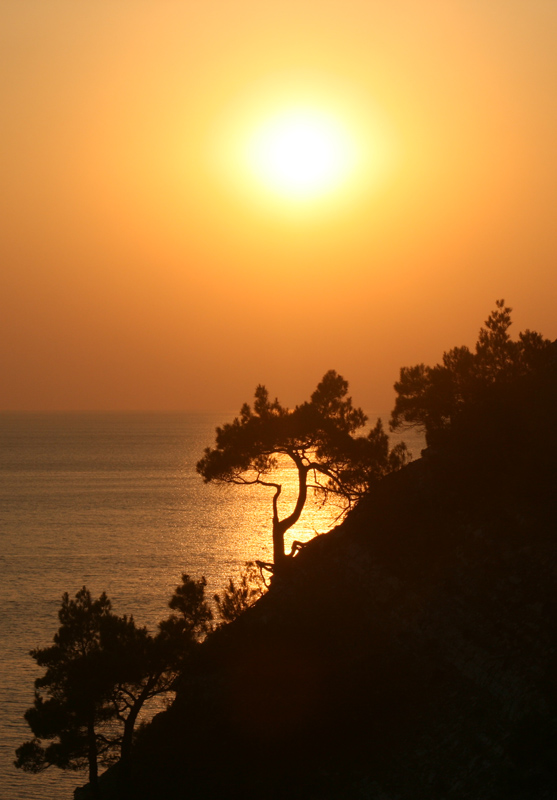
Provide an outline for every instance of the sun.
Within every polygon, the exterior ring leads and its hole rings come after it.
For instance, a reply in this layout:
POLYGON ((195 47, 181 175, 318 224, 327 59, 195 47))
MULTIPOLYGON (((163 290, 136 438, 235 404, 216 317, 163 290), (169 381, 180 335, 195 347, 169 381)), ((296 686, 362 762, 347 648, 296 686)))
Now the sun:
POLYGON ((338 87, 305 81, 303 75, 265 81, 234 97, 215 116, 205 138, 204 158, 208 188, 213 187, 235 212, 253 214, 259 219, 289 221, 296 225, 349 213, 350 208, 356 212, 369 197, 379 195, 386 180, 393 172, 397 150, 395 132, 386 115, 367 95, 361 96, 349 86, 338 87))
POLYGON ((248 142, 247 155, 249 166, 255 180, 274 193, 291 200, 305 200, 331 193, 348 178, 354 167, 356 159, 355 146, 348 132, 337 119, 321 111, 304 108, 283 111, 268 118, 256 128, 248 142))

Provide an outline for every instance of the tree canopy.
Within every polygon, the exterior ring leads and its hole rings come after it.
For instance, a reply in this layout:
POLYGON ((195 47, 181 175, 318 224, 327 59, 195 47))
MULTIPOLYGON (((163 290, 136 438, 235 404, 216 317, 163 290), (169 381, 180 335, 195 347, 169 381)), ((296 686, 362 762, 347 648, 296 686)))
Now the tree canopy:
POLYGON ((533 438, 548 434, 547 425, 554 426, 555 378, 556 345, 535 331, 525 330, 514 340, 510 338, 511 309, 499 300, 481 329, 474 350, 464 346, 454 348, 443 354, 442 363, 432 367, 422 364, 401 368, 399 381, 394 385, 397 396, 391 419, 391 429, 417 425, 425 430, 427 443, 434 451, 451 450, 457 457, 474 452, 476 460, 480 450, 484 458, 491 454, 526 448, 533 438))
POLYGON ((90 784, 95 797, 98 792, 98 763, 112 763, 119 755, 124 769, 129 760, 135 723, 142 708, 148 700, 171 689, 179 669, 183 666, 194 645, 209 631, 212 613, 204 598, 205 578, 195 581, 185 573, 169 604, 174 613, 161 623, 155 635, 136 625, 132 617, 116 615, 105 593, 95 600, 85 586, 71 599, 65 592, 59 614, 60 627, 51 646, 32 650, 31 655, 47 672, 35 681, 35 702, 24 716, 35 737, 17 748, 15 765, 29 772, 40 772, 53 765, 63 769, 79 769, 88 766, 90 784), (43 741, 53 740, 45 748, 43 741))
POLYGON ((104 593, 95 601, 84 586, 73 600, 65 592, 59 614, 60 627, 54 638, 54 644, 49 647, 32 650, 31 654, 39 666, 46 669, 45 675, 35 681, 35 703, 24 715, 35 737, 18 748, 15 765, 31 772, 39 772, 52 765, 65 769, 79 769, 88 764, 90 785, 96 792, 98 760, 104 760, 111 746, 96 729, 116 717, 116 710, 110 701, 110 693, 107 679, 103 640, 106 632, 115 620, 110 601, 104 593), (55 740, 44 749, 41 740, 55 740))
POLYGON ((307 499, 310 474, 313 488, 322 493, 324 500, 331 493, 343 498, 347 507, 367 490, 371 482, 404 464, 409 456, 402 443, 391 450, 380 420, 367 436, 354 436, 368 420, 362 409, 355 407, 348 393, 348 382, 333 370, 326 373, 309 400, 291 410, 281 405, 277 399, 271 401, 267 390, 262 384, 256 388, 253 408, 247 403, 242 406, 239 417, 216 430, 216 444, 214 448, 206 448, 204 456, 197 464, 197 470, 206 482, 214 481, 239 485, 260 485, 274 489, 272 505, 273 566, 275 573, 285 562, 284 535, 299 519, 307 499), (277 469, 279 456, 286 456, 298 472, 298 493, 294 507, 286 517, 279 518, 278 502, 283 486, 270 478, 277 469))

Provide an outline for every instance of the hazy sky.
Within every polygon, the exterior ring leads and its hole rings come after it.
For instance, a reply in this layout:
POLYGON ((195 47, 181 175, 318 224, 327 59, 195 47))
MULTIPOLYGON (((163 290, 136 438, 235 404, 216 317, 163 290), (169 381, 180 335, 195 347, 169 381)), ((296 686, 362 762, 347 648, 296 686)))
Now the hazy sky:
POLYGON ((280 0, 206 0, 197 3, 173 0, 0 0, 2 174, 0 320, 0 410, 165 409, 238 411, 260 381, 289 406, 306 399, 326 370, 332 367, 349 379, 354 400, 372 413, 391 408, 400 365, 437 362, 447 347, 473 343, 496 298, 503 297, 514 309, 514 332, 530 327, 557 339, 557 58, 557 2, 553 0, 280 0), (253 129, 289 106, 316 108, 340 121, 357 142, 358 167, 346 183, 328 195, 304 203, 275 196, 247 168, 243 152, 253 129))

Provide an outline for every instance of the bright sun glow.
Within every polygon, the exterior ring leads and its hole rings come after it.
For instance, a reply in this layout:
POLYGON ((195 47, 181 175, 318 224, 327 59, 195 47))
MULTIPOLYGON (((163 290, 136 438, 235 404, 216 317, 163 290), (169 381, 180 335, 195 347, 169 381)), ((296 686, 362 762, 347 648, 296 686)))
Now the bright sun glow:
POLYGON ((215 118, 213 132, 207 139, 206 155, 209 174, 235 199, 241 199, 259 215, 296 220, 318 219, 330 213, 340 213, 355 207, 361 198, 378 193, 392 170, 395 139, 391 125, 369 98, 352 94, 350 85, 340 90, 304 82, 303 77, 265 81, 230 102, 215 118))
POLYGON ((274 192, 291 199, 304 199, 316 197, 331 192, 347 179, 354 166, 355 159, 354 144, 345 130, 334 118, 322 113, 306 110, 292 110, 270 118, 257 128, 248 146, 248 159, 255 178, 274 192))

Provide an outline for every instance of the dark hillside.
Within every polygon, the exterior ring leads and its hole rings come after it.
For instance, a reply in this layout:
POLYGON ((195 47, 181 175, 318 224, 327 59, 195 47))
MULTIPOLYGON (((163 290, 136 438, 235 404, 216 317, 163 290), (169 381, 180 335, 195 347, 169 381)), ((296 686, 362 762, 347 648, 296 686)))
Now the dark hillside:
POLYGON ((543 475, 529 481, 527 464, 508 465, 488 481, 437 463, 430 456, 384 479, 339 528, 310 542, 293 561, 288 572, 253 609, 204 644, 197 675, 184 680, 174 706, 150 725, 138 746, 133 798, 322 798, 532 800, 557 797, 557 710, 555 604, 557 508, 556 475, 547 461, 543 475))
POLYGON ((441 364, 402 367, 391 424, 395 428, 414 423, 425 430, 428 447, 422 459, 369 484, 369 490, 342 525, 310 542, 293 558, 284 557, 268 594, 231 624, 219 630, 198 647, 196 664, 181 678, 175 703, 143 732, 136 749, 131 797, 135 800, 238 798, 266 800, 554 800, 557 796, 557 637, 555 628, 557 548, 557 345, 528 330, 510 339, 511 310, 500 300, 480 331, 475 350, 460 346, 444 353, 441 364))

